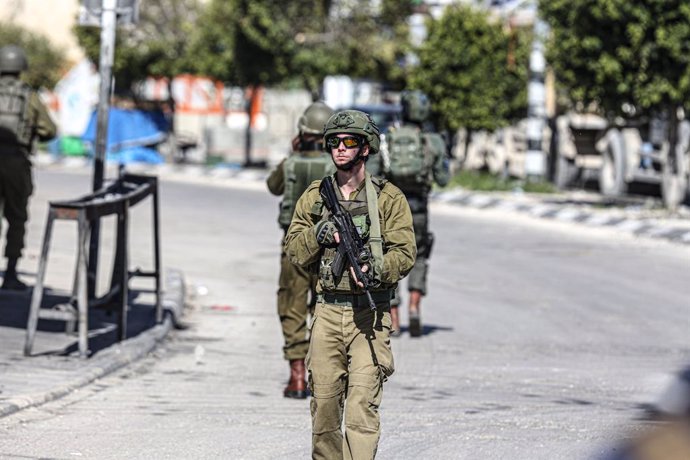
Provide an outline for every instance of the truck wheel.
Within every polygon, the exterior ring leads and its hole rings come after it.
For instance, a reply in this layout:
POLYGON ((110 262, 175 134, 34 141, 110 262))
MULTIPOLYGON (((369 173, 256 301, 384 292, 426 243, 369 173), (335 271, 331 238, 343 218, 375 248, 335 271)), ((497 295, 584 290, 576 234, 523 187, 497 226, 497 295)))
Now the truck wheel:
POLYGON ((567 158, 560 154, 557 154, 557 158, 554 182, 559 189, 565 189, 571 187, 576 180, 579 172, 574 160, 567 158))
POLYGON ((688 144, 684 140, 684 135, 686 139, 688 134, 680 126, 679 135, 680 142, 669 155, 673 155, 673 157, 664 162, 662 169, 661 194, 663 203, 666 208, 672 210, 676 210, 680 204, 686 203, 690 202, 690 190, 688 182, 688 157, 689 153, 687 148, 688 144))
POLYGON ((600 193, 606 196, 615 197, 625 194, 627 190, 627 185, 625 181, 626 163, 626 154, 622 135, 618 129, 611 129, 607 134, 607 143, 605 151, 602 154, 602 165, 599 174, 599 185, 600 193))

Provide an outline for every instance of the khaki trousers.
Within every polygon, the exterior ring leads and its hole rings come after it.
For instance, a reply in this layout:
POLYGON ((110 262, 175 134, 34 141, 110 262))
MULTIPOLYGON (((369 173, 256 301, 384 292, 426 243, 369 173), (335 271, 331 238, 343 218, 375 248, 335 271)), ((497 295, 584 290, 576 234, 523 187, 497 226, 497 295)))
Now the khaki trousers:
POLYGON ((427 288, 428 261, 431 251, 429 240, 428 213, 424 212, 413 213, 413 224, 415 233, 417 249, 417 255, 413 267, 408 276, 408 290, 416 290, 421 291, 422 295, 426 295, 427 288))
POLYGON ((379 305, 378 311, 373 311, 368 308, 355 308, 317 302, 314 314, 307 363, 311 393, 312 437, 312 458, 332 460, 345 459, 374 459, 380 435, 379 408, 382 398, 383 382, 395 371, 389 335, 391 326, 391 321, 388 304, 379 305), (342 432, 343 414, 345 428, 342 432))
POLYGON ((281 254, 281 269, 279 279, 279 288, 277 294, 277 307, 284 339, 283 354, 285 360, 305 359, 309 344, 307 324, 310 303, 315 301, 315 295, 316 275, 311 274, 304 269, 291 263, 283 250, 281 254))

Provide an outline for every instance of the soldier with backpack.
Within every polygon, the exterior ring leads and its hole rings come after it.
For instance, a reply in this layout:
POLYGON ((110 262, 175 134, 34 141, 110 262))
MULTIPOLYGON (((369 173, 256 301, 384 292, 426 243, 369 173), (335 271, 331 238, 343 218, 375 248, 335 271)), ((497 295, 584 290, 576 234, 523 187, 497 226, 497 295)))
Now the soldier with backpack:
MULTIPOLYGON (((402 116, 402 126, 391 129, 386 136, 386 151, 382 151, 382 175, 402 190, 409 203, 412 212, 417 248, 417 258, 408 278, 409 302, 409 331, 411 336, 418 337, 422 334, 420 311, 421 298, 427 293, 428 260, 430 256, 434 239, 428 225, 428 197, 434 182, 442 186, 447 184, 449 180, 448 162, 444 140, 439 134, 423 132, 422 125, 428 118, 430 111, 430 101, 422 91, 405 91, 401 94, 402 116)), ((391 308, 394 336, 400 334, 398 307, 400 299, 399 292, 396 292, 396 298, 391 308)))
MULTIPOLYGON (((305 111, 298 121, 298 135, 293 142, 293 152, 274 169, 266 180, 270 192, 275 195, 282 195, 279 213, 278 222, 285 234, 290 224, 297 200, 312 182, 334 172, 335 169, 329 155, 324 152, 323 143, 323 132, 325 124, 333 113, 332 109, 323 102, 314 102, 305 111)), ((283 248, 281 254, 281 267, 277 297, 278 311, 284 338, 283 355, 290 364, 290 379, 283 393, 284 397, 302 399, 307 397, 305 362, 308 346, 307 321, 310 306, 315 302, 315 292, 316 277, 303 268, 290 263, 283 248)))
POLYGON ((36 92, 19 79, 21 72, 27 70, 28 64, 24 51, 19 47, 12 44, 0 48, 0 213, 8 222, 5 251, 7 264, 3 278, 2 289, 22 291, 28 287, 17 276, 17 265, 24 247, 25 225, 28 219, 28 200, 33 190, 31 163, 29 156, 33 151, 33 144, 36 137, 42 140, 49 140, 56 135, 56 127, 36 92))

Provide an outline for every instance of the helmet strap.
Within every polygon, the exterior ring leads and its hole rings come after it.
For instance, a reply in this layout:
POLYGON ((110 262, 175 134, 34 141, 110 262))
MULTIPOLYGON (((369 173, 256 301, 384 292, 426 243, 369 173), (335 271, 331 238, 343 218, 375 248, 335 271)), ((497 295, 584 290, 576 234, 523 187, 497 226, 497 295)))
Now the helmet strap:
POLYGON ((364 147, 364 145, 363 145, 359 147, 357 154, 354 158, 344 165, 340 166, 335 165, 337 169, 345 171, 349 171, 356 165, 360 162, 365 161, 366 161, 366 158, 362 156, 362 152, 364 147))

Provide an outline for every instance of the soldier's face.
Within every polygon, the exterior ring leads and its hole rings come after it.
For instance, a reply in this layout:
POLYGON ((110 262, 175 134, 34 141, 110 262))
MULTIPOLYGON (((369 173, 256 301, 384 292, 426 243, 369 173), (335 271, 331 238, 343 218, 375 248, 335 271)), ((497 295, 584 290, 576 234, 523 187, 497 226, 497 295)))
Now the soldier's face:
POLYGON ((361 147, 362 153, 361 155, 364 159, 368 154, 368 145, 361 146, 359 144, 352 147, 347 147, 346 144, 351 144, 350 142, 346 142, 346 139, 352 138, 352 134, 337 134, 333 137, 339 140, 337 147, 333 147, 335 139, 332 144, 329 141, 330 150, 333 161, 336 167, 340 169, 341 167, 346 166, 355 159, 361 147))

